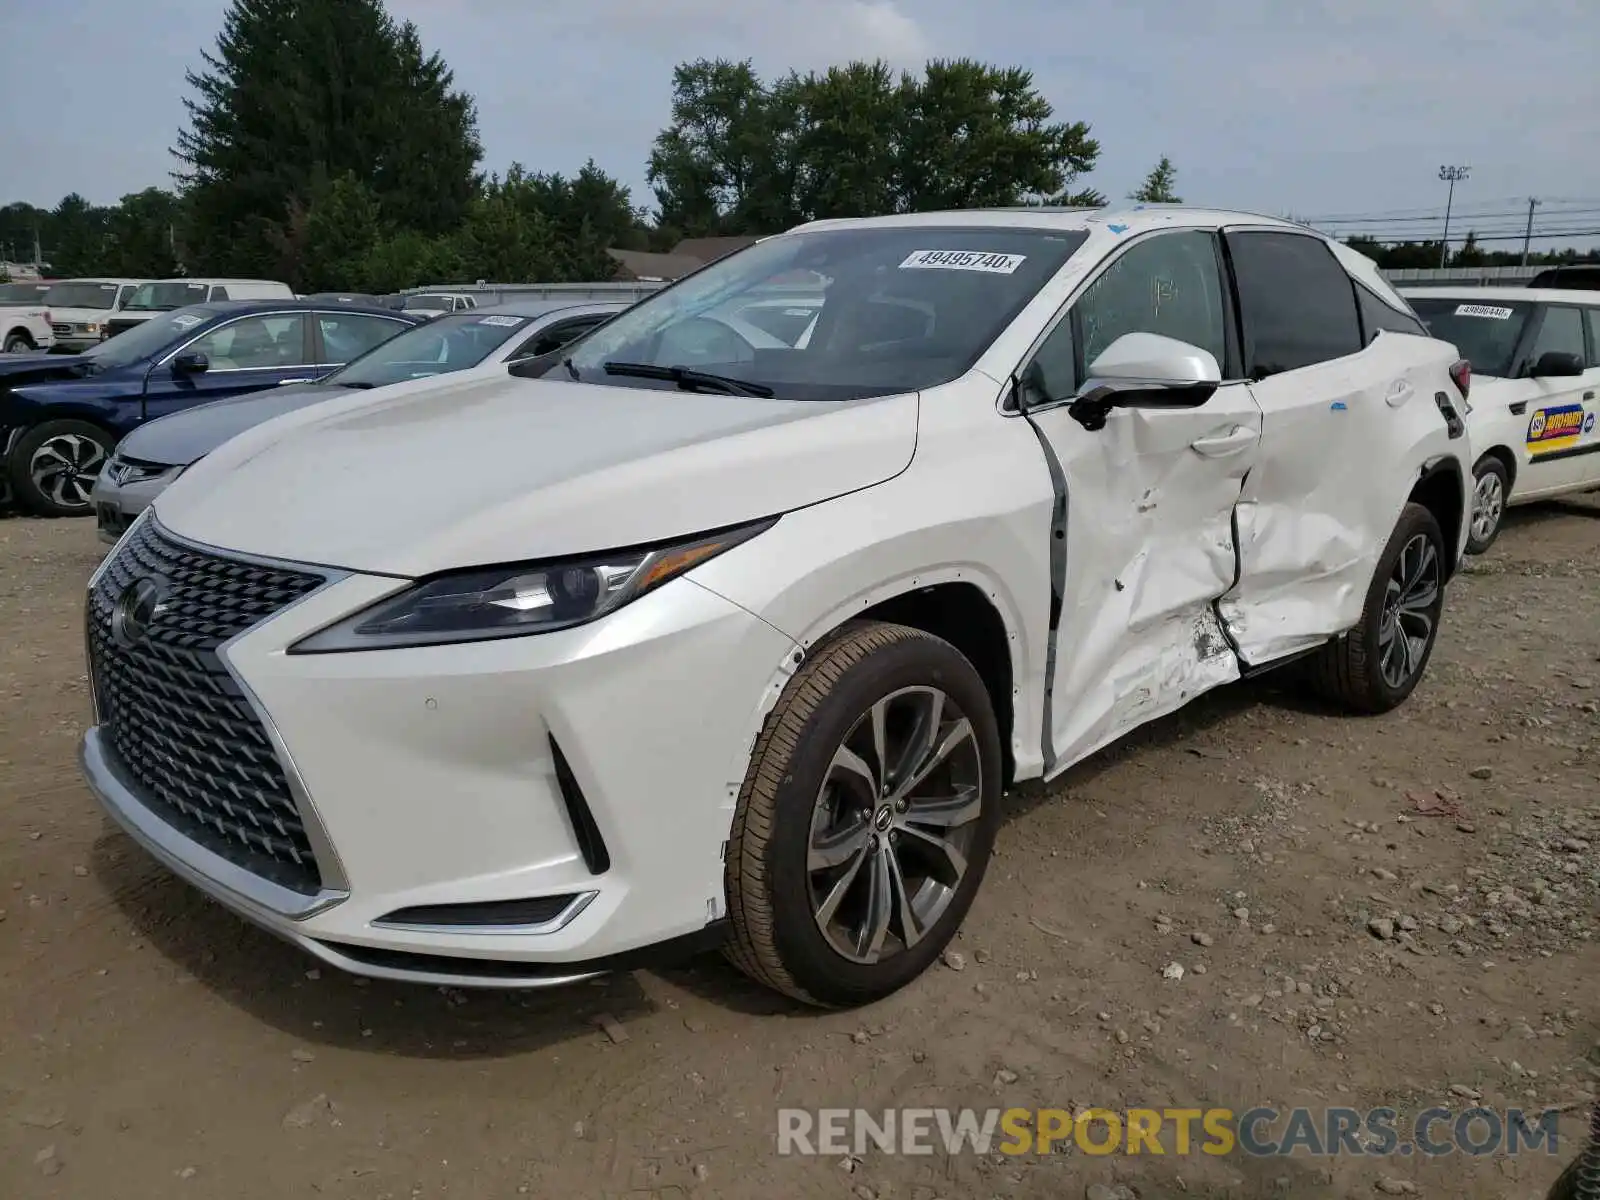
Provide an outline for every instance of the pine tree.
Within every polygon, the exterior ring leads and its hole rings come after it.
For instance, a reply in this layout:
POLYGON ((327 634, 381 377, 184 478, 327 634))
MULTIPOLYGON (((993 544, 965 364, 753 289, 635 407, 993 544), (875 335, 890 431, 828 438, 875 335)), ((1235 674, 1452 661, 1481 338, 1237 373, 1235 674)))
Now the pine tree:
POLYGON ((300 265, 299 240, 307 207, 336 181, 349 175, 371 194, 383 224, 432 236, 457 228, 478 188, 477 164, 481 156, 473 100, 453 87, 453 75, 438 54, 426 55, 413 24, 393 22, 379 0, 232 0, 214 53, 204 54, 205 69, 186 76, 195 96, 186 100, 190 126, 179 133, 174 153, 181 163, 191 272, 294 275, 300 265))
POLYGON ((1130 194, 1130 199, 1145 203, 1181 203, 1181 197, 1177 196, 1173 190, 1177 170, 1168 156, 1163 155, 1138 189, 1130 194))

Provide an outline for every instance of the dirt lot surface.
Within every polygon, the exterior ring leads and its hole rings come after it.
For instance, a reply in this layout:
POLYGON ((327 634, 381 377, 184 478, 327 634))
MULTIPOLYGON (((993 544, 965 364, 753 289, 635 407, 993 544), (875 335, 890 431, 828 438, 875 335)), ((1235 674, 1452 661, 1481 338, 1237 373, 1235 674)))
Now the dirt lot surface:
POLYGON ((1261 682, 1229 689, 1097 756, 1048 789, 1022 789, 956 953, 901 995, 866 1011, 817 1015, 766 997, 714 958, 678 971, 618 977, 566 991, 516 995, 360 983, 314 964, 177 883, 107 823, 78 779, 74 755, 88 712, 80 643, 82 589, 100 551, 87 522, 0 521, 0 1196, 132 1200, 145 1197, 815 1197, 942 1198, 1125 1196, 1536 1197, 1578 1145, 1600 1018, 1600 505, 1573 504, 1517 513, 1496 548, 1451 589, 1444 636, 1424 685, 1400 712, 1364 722, 1330 717, 1261 682), (1334 1158, 991 1156, 778 1157, 778 1107, 1224 1106, 1470 1107, 1474 1097, 1492 1107, 1566 1105, 1561 1155, 1334 1158))

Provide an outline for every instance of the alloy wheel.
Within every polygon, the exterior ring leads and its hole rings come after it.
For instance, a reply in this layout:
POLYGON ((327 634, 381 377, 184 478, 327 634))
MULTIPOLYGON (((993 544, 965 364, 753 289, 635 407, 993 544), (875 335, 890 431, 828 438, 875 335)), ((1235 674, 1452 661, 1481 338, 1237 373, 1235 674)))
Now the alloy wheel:
POLYGON ((1381 673, 1385 682, 1393 689, 1403 688, 1420 667, 1435 631, 1441 586, 1440 559, 1432 538, 1419 532, 1407 541, 1387 582, 1378 640, 1381 673))
POLYGON ((1475 487, 1471 532, 1476 542, 1485 543, 1492 537, 1500 522, 1504 508, 1505 494, 1501 477, 1497 471, 1488 470, 1478 477, 1475 487))
POLYGON ((807 866, 811 907, 815 923, 834 952, 856 963, 874 964, 917 945, 945 912, 965 877, 985 798, 979 745, 971 724, 952 697, 936 687, 911 687, 884 696, 854 723, 833 755, 812 813, 807 866))
POLYGON ((82 434, 65 433, 47 440, 35 450, 30 463, 30 476, 38 491, 55 504, 65 508, 88 508, 92 491, 106 460, 106 450, 95 440, 82 434))

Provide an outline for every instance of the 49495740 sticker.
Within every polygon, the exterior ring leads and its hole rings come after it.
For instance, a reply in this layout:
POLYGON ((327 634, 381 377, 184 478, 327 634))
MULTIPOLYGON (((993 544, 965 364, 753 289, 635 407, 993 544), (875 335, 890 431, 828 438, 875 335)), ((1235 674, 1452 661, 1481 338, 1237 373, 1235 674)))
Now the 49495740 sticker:
POLYGON ((951 249, 947 250, 914 250, 900 265, 900 269, 935 269, 968 271, 1010 275, 1025 261, 1026 255, 951 249))
POLYGON ((1529 454, 1536 457, 1571 447, 1579 441, 1585 429, 1585 412, 1582 404, 1566 404, 1537 409, 1530 419, 1525 441, 1529 454))

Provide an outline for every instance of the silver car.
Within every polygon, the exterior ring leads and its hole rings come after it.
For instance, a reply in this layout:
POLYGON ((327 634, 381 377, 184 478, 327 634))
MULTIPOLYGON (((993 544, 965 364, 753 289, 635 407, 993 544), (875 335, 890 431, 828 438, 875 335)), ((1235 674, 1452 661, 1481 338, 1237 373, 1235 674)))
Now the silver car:
POLYGON ((314 383, 292 384, 209 403, 150 422, 124 438, 100 475, 91 496, 102 542, 114 543, 130 523, 156 496, 189 466, 232 437, 271 418, 330 399, 350 389, 366 389, 549 353, 607 320, 633 301, 594 301, 530 300, 445 315, 398 335, 314 383))

